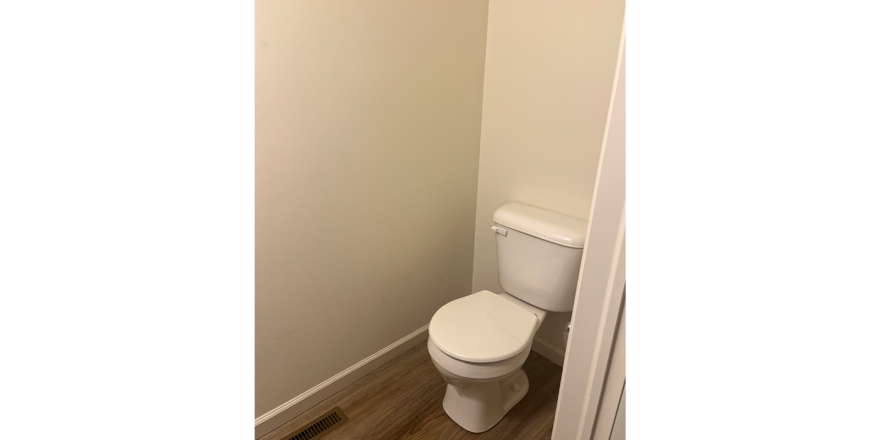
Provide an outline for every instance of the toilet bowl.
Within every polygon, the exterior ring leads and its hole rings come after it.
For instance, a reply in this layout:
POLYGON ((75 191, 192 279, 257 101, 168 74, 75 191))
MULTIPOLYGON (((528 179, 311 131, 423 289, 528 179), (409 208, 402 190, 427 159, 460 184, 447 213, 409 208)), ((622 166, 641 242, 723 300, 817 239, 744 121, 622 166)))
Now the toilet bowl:
POLYGON ((586 235, 586 221, 520 203, 509 203, 496 210, 493 216, 498 266, 499 284, 505 293, 498 294, 485 290, 452 301, 443 306, 434 314, 429 325, 428 351, 436 368, 447 384, 443 407, 447 415, 463 428, 474 433, 484 432, 498 423, 510 409, 526 396, 530 384, 522 366, 529 354, 534 336, 548 311, 563 312, 572 310, 578 273, 586 235))
POLYGON ((435 366, 447 383, 447 388, 443 403, 444 412, 458 424, 470 432, 477 433, 485 432, 499 422, 507 412, 524 397, 528 390, 529 385, 527 377, 521 367, 529 352, 528 348, 514 358, 500 362, 485 369, 472 366, 481 364, 458 365, 456 360, 444 354, 429 339, 428 348, 435 366), (453 364, 448 369, 445 365, 453 364), (458 371, 459 375, 449 370, 458 371), (485 376, 480 378, 471 376, 485 376))
POLYGON ((529 385, 528 379, 521 367, 529 354, 535 332, 545 317, 545 312, 506 294, 497 295, 489 291, 482 291, 447 304, 436 313, 429 326, 428 350, 434 364, 448 385, 443 402, 443 409, 453 420, 468 431, 476 433, 484 432, 498 423, 508 411, 526 395, 529 385))

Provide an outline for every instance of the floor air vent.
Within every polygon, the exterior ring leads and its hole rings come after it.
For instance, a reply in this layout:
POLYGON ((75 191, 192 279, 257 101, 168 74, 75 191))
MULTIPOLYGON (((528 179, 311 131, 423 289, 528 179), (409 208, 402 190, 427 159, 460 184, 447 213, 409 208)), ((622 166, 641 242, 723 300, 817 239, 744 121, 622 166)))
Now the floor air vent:
POLYGON ((320 417, 314 422, 296 432, 289 440, 315 440, 323 437, 349 420, 339 407, 335 407, 320 417))

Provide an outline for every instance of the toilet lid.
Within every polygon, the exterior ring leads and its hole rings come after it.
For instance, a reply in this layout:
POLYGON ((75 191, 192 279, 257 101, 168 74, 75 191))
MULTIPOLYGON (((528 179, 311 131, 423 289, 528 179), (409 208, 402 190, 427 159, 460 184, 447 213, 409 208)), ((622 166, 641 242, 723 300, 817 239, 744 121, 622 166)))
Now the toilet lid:
POLYGON ((452 357, 469 362, 481 363, 494 362, 510 358, 525 349, 530 343, 538 326, 538 320, 536 316, 519 306, 489 291, 484 290, 448 303, 439 309, 434 315, 429 325, 429 336, 436 346, 442 351, 452 357))

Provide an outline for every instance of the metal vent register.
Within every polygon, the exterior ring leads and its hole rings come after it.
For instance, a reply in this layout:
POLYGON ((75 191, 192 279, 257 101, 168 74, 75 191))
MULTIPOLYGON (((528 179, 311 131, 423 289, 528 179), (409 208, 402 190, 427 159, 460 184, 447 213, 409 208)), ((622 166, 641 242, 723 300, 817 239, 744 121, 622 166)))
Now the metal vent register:
POLYGON ((318 439, 323 437, 348 421, 348 418, 339 407, 335 407, 317 419, 312 423, 296 432, 288 440, 311 440, 318 439))

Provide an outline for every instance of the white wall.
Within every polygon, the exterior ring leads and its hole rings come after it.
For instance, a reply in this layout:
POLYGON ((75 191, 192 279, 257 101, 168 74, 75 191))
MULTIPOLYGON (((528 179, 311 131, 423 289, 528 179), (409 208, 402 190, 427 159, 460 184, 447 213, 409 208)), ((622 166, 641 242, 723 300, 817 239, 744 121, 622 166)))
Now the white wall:
MULTIPOLYGON (((532 0, 494 0, 490 2, 483 101, 473 278, 473 292, 487 289, 498 293, 502 292, 497 276, 494 236, 490 230, 493 210, 510 201, 516 201, 584 219, 588 218, 592 194, 613 80, 625 4, 623 0, 604 1, 590 0, 543 2, 532 0)), ((550 313, 536 336, 564 352, 563 328, 570 319, 570 313, 550 313)))
POLYGON ((471 293, 474 230, 487 10, 487 0, 436 0, 426 1, 258 0, 256 10, 256 417, 265 413, 428 323, 434 312, 445 303, 471 293))

